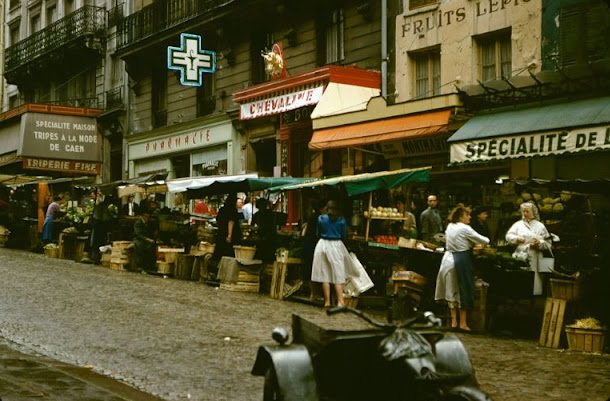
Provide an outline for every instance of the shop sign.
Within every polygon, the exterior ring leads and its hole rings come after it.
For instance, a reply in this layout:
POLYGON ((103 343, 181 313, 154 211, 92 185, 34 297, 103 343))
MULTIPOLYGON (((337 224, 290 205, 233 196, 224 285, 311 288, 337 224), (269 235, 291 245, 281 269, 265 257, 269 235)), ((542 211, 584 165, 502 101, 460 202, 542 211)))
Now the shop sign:
POLYGON ((402 26, 402 37, 412 36, 419 37, 419 36, 442 27, 461 23, 467 20, 468 15, 472 15, 473 19, 501 12, 512 7, 518 7, 528 3, 532 0, 484 0, 471 3, 474 8, 471 14, 467 13, 466 7, 443 7, 426 14, 417 13, 417 15, 405 17, 402 26))
POLYGON ((232 128, 232 124, 224 124, 222 125, 196 129, 155 138, 146 141, 130 144, 129 149, 129 156, 130 160, 189 150, 225 143, 231 140, 232 128))
POLYGON ((200 35, 185 33, 180 34, 180 47, 168 46, 168 69, 180 72, 180 83, 184 86, 199 87, 203 85, 203 73, 214 73, 216 69, 216 52, 209 50, 203 50, 201 46, 202 39, 200 35))
POLYGON ((17 160, 17 154, 16 152, 13 152, 2 155, 0 155, 0 166, 13 163, 14 162, 17 160))
POLYGON ((543 156, 581 151, 590 151, 604 149, 610 149, 610 125, 550 132, 501 137, 485 138, 451 144, 451 162, 457 163, 462 162, 496 160, 511 158, 543 156))
POLYGON ((24 169, 28 169, 50 171, 68 173, 76 173, 90 175, 99 175, 101 171, 101 163, 70 160, 60 160, 41 158, 36 158, 24 157, 22 160, 22 165, 24 169))
POLYGON ((300 108, 318 103, 324 91, 324 86, 319 86, 290 93, 284 94, 269 98, 262 99, 242 104, 240 111, 240 119, 244 120, 258 118, 264 116, 276 114, 300 108))
POLYGON ((95 118, 37 113, 27 113, 22 116, 21 125, 21 145, 19 154, 23 156, 38 157, 57 159, 97 161, 102 161, 102 140, 98 132, 95 118))

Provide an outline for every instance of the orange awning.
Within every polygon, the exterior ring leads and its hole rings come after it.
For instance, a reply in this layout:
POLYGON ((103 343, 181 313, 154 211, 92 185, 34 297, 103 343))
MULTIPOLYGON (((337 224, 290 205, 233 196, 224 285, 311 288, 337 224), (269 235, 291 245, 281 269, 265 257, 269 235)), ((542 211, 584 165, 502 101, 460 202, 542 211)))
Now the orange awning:
POLYGON ((389 141, 397 141, 414 139, 439 134, 446 132, 452 110, 442 110, 433 112, 398 117, 330 128, 315 131, 309 144, 309 149, 316 150, 321 150, 354 146, 359 146, 389 141))

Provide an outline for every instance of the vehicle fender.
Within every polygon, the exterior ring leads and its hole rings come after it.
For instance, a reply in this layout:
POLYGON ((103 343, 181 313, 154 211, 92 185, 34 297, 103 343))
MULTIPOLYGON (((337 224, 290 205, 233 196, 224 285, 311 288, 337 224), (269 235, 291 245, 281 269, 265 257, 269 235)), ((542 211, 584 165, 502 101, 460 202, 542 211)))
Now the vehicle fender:
POLYGON ((454 335, 450 334, 445 336, 440 340, 435 343, 436 367, 437 373, 442 373, 462 376, 470 378, 469 383, 470 384, 476 385, 476 381, 473 367, 468 354, 462 342, 454 335))
POLYGON ((282 400, 287 401, 319 401, 317 385, 314 374, 313 366, 311 357, 306 347, 300 344, 294 344, 290 345, 264 346, 259 347, 254 365, 252 371, 253 375, 264 376, 268 369, 274 367, 278 383, 283 396, 282 400))
POLYGON ((479 389, 475 387, 467 386, 457 386, 449 390, 446 395, 448 399, 454 399, 473 401, 492 401, 490 397, 479 389))

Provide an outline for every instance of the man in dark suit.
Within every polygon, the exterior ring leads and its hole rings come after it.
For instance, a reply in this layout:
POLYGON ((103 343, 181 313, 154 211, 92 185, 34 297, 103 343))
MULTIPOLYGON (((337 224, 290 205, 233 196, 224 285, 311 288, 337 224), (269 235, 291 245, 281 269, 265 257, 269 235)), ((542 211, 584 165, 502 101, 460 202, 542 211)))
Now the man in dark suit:
POLYGON ((134 203, 134 199, 133 195, 129 195, 127 203, 123 205, 123 214, 127 216, 134 216, 138 214, 139 214, 139 204, 135 202, 134 203))

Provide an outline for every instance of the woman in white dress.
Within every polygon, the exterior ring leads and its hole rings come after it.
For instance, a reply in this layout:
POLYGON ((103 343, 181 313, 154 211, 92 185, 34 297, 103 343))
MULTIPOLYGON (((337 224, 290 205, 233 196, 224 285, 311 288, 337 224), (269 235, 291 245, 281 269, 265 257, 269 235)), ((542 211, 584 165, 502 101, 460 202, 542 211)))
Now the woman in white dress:
POLYGON ((542 277, 539 270, 539 265, 543 250, 551 250, 551 237, 544 224, 539 221, 538 208, 532 203, 527 202, 521 204, 520 208, 522 215, 522 219, 513 224, 506 234, 506 241, 517 246, 513 254, 514 258, 525 261, 529 261, 530 268, 534 273, 534 282, 533 295, 541 295, 543 291, 542 277))
POLYGON ((459 203, 451 212, 449 216, 449 223, 445 232, 446 249, 437 278, 435 296, 436 301, 446 302, 449 307, 451 318, 451 325, 453 329, 459 328, 464 331, 470 331, 467 320, 468 310, 474 307, 474 278, 471 251, 474 244, 488 244, 490 239, 479 234, 469 225, 471 218, 471 210, 459 203), (459 312, 459 324, 458 321, 458 310, 459 312))

